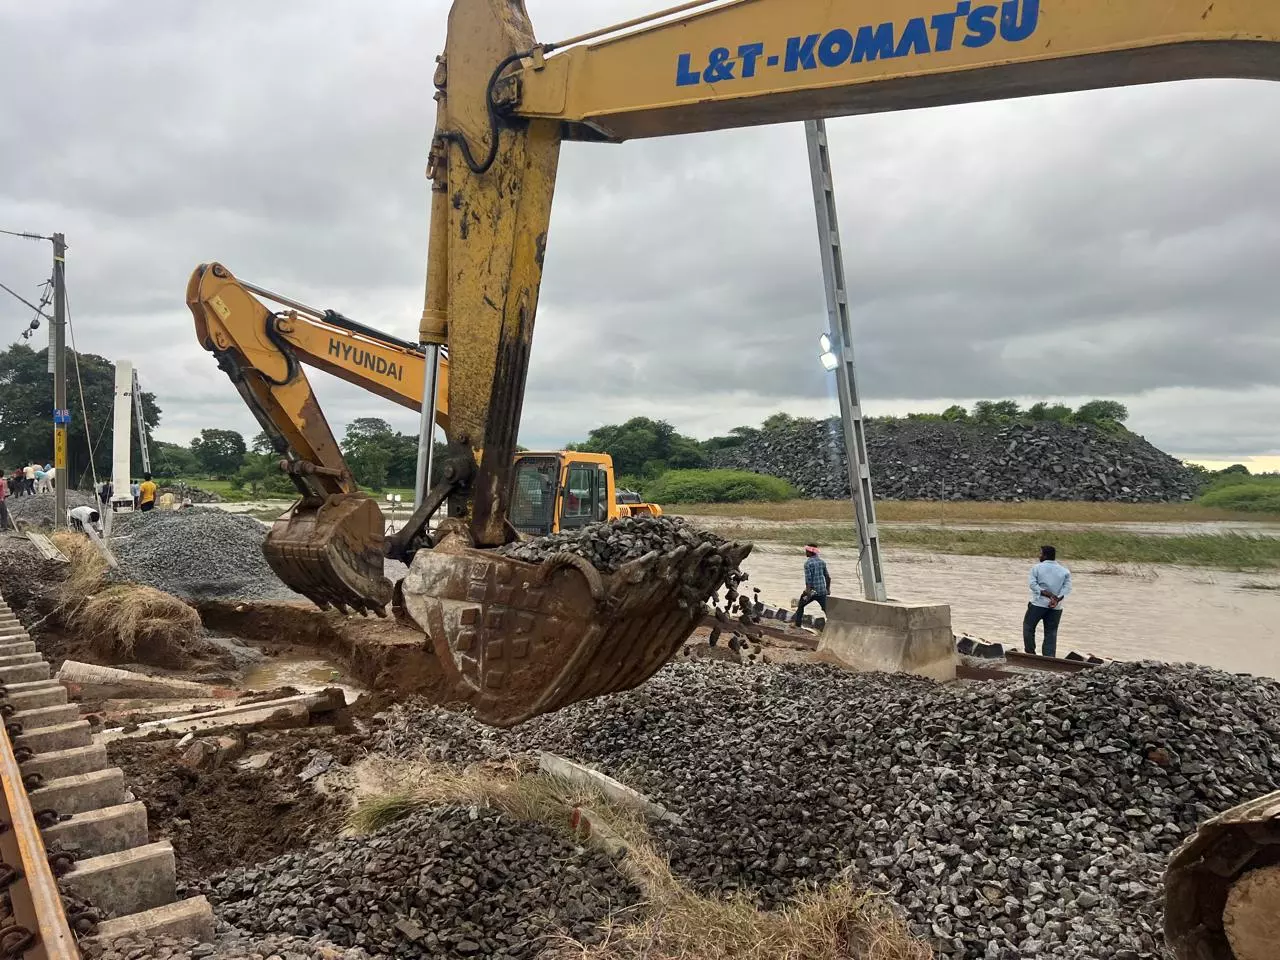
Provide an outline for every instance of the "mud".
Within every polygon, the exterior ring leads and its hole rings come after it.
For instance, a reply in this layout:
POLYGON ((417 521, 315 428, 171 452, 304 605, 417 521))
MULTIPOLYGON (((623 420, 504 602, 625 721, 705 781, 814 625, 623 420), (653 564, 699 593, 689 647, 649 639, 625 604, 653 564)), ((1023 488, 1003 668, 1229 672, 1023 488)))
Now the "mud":
POLYGON ((120 766, 133 793, 147 807, 151 841, 167 839, 173 843, 179 879, 190 880, 241 865, 258 863, 299 848, 337 837, 348 807, 342 792, 324 793, 316 788, 315 780, 303 781, 299 776, 321 751, 331 756, 335 767, 348 765, 364 752, 362 737, 344 736, 325 731, 252 733, 248 737, 244 758, 270 751, 270 758, 261 769, 247 769, 245 759, 212 771, 194 771, 183 765, 175 739, 116 741, 108 746, 111 764, 120 766))
POLYGON ((263 644, 271 657, 314 657, 314 651, 324 651, 342 663, 353 680, 365 688, 399 696, 420 695, 439 703, 451 690, 428 638, 419 628, 396 620, 344 615, 336 611, 322 611, 308 605, 285 603, 242 603, 207 600, 196 605, 207 628, 263 644))

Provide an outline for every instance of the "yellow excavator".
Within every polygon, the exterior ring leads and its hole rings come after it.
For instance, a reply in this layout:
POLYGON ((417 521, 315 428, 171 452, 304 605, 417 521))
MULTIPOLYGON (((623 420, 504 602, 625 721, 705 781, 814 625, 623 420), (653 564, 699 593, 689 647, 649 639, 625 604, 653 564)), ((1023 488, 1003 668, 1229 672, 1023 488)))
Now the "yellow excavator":
MULTIPOLYGON (((298 375, 285 350, 259 368, 244 367, 228 343, 206 342, 253 407, 281 429, 290 468, 305 497, 270 539, 314 599, 380 611, 388 598, 360 595, 385 552, 411 561, 396 605, 424 629, 483 719, 508 723, 596 694, 633 687, 661 666, 696 622, 680 580, 704 589, 745 549, 731 544, 712 556, 662 556, 606 577, 560 558, 534 568, 494 553, 518 534, 511 521, 515 443, 522 407, 561 143, 566 140, 604 143, 774 123, 1202 77, 1280 79, 1280 1, 1251 0, 696 0, 557 42, 538 42, 522 0, 454 0, 435 76, 437 120, 427 168, 432 187, 426 297, 418 338, 429 358, 448 347, 447 451, 442 476, 404 529, 383 546, 377 505, 330 472, 323 450, 310 450, 293 423, 318 424, 319 411, 300 405, 288 412, 274 404, 298 375), (448 516, 428 535, 428 518, 447 502, 448 516)), ((1169 911, 1169 941, 1182 956, 1255 958, 1246 938, 1224 932, 1223 919, 1169 911)), ((1254 839, 1216 863, 1224 889, 1249 870, 1275 868, 1275 844, 1254 839)), ((1280 915, 1280 882, 1258 894, 1280 915)), ((434 385, 435 365, 428 359, 424 376, 434 385)), ((188 293, 199 324, 204 307, 188 293)), ((434 405, 434 388, 418 392, 434 405)))

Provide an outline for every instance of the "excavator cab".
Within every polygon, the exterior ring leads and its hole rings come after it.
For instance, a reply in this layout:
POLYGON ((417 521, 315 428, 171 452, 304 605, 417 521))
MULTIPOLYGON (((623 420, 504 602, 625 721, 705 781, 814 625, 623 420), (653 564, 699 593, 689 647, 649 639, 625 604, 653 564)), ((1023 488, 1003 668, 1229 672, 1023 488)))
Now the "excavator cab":
POLYGON ((568 451, 548 453, 521 453, 515 457, 509 515, 512 526, 523 536, 539 537, 628 516, 662 516, 659 505, 645 503, 638 494, 618 492, 612 460, 610 455, 568 451))

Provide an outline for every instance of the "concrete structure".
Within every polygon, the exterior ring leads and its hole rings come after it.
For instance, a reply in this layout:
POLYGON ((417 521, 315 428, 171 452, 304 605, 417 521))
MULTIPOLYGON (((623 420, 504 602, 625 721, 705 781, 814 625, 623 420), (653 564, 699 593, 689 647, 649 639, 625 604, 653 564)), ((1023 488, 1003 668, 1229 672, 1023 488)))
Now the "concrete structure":
POLYGON ((130 492, 131 474, 131 436, 133 412, 133 398, 134 376, 132 362, 122 360, 115 363, 115 397, 113 417, 112 508, 118 511, 133 511, 133 500, 130 492))
POLYGON ((818 658, 861 672, 883 671, 909 673, 944 682, 956 679, 956 653, 949 605, 918 605, 830 597, 828 601, 827 620, 818 649, 818 658))
POLYGON ((115 917, 100 924, 95 938, 100 944, 127 935, 191 937, 207 941, 213 936, 213 913, 203 896, 175 902, 177 896, 173 850, 168 842, 150 843, 146 807, 129 795, 121 769, 110 766, 105 746, 92 743, 90 727, 70 700, 66 686, 48 678, 48 668, 19 620, 0 598, 0 681, 6 702, 15 708, 7 720, 14 735, 0 731, 0 738, 10 737, 13 747, 30 751, 16 766, 26 787, 28 804, 33 811, 51 810, 59 815, 57 822, 47 823, 42 832, 45 844, 55 842, 76 860, 61 882, 115 917))

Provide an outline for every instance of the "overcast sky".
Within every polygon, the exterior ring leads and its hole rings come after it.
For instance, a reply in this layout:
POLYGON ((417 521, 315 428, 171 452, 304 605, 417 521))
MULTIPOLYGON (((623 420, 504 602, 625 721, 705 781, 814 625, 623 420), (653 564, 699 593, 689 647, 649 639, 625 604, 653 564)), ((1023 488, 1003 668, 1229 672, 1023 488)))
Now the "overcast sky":
MULTIPOLYGON (((829 124, 865 406, 873 414, 935 409, 980 398, 1067 399, 1114 396, 1131 406, 1131 427, 1177 455, 1226 460, 1280 453, 1280 336, 1276 324, 1280 254, 1280 84, 1201 81, 837 120, 829 124)), ((192 268, 214 258, 255 282, 412 339, 421 313, 429 192, 423 172, 434 121, 431 74, 444 38, 444 0, 131 1, 49 0, 0 7, 0 228, 67 234, 69 295, 79 349, 133 361, 164 412, 159 437, 184 443, 208 425, 257 432, 237 393, 196 341, 183 295, 192 268)), ((521 437, 526 446, 554 446, 582 438, 591 427, 642 413, 702 438, 783 410, 802 416, 835 412, 832 385, 818 364, 816 340, 826 320, 802 124, 613 145, 564 145, 521 437)), ((527 0, 540 37, 548 41, 661 6, 650 0, 527 0)), ((317 390, 337 433, 354 416, 382 416, 408 432, 416 416, 317 373, 317 390)), ((49 271, 49 246, 0 236, 0 281, 33 299, 49 271)), ((0 293, 0 344, 17 339, 29 312, 0 293)))

